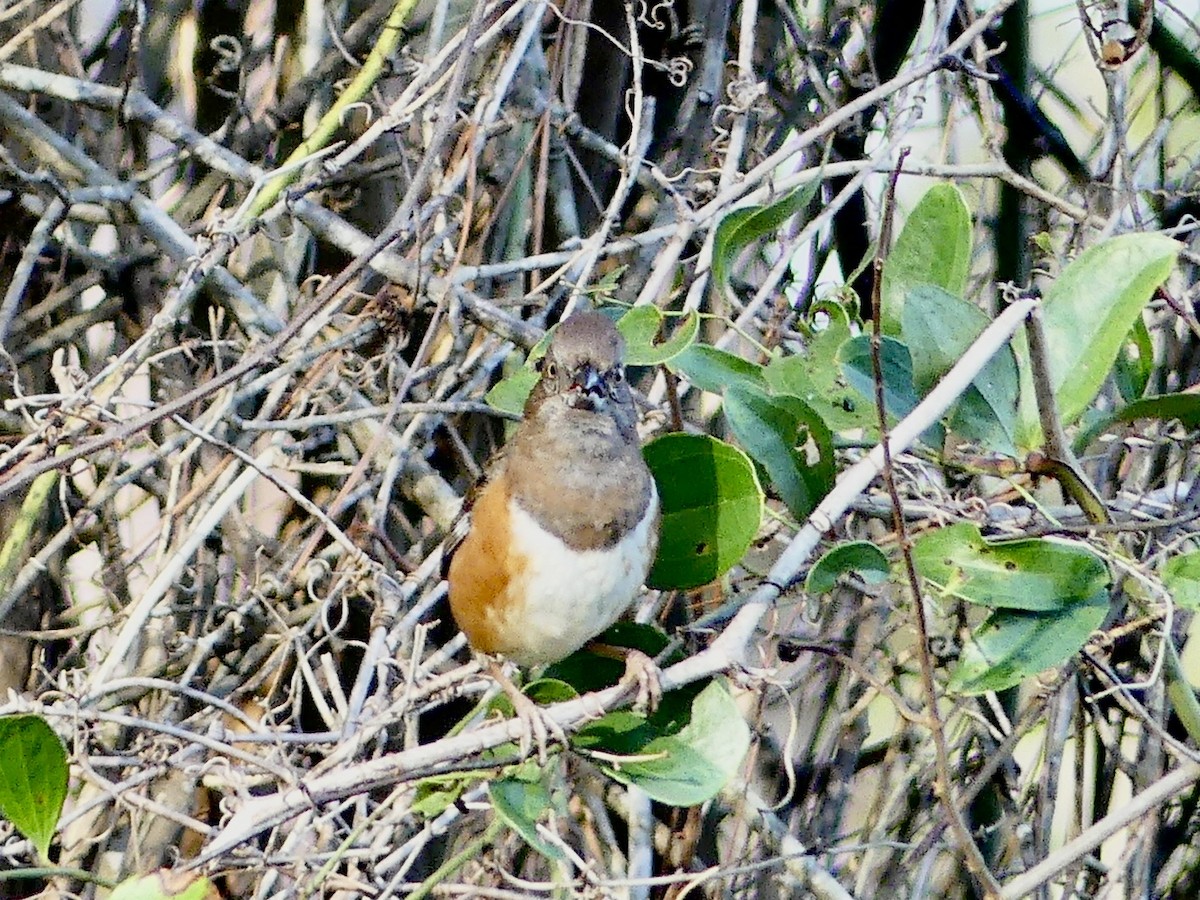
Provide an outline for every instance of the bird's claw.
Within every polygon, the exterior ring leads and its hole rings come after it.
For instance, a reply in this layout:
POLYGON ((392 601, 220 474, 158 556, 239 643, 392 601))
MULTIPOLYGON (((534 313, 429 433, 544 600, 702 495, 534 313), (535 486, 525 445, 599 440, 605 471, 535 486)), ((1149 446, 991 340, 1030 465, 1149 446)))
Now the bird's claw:
POLYGON ((536 745, 538 763, 544 766, 548 763, 548 747, 551 740, 564 746, 568 743, 566 733, 558 723, 548 715, 546 711, 523 693, 518 692, 510 697, 516 717, 524 725, 519 742, 519 749, 521 757, 527 757, 536 745))
POLYGON ((633 707, 635 711, 645 714, 656 710, 662 700, 661 670, 651 657, 639 650, 629 649, 626 654, 626 664, 625 671, 621 679, 621 684, 630 689, 636 689, 633 707))
POLYGON ((501 688, 513 706, 515 717, 524 725, 519 741, 519 752, 524 759, 536 745, 539 763, 544 766, 548 760, 548 746, 551 739, 563 746, 567 745, 567 736, 562 727, 518 687, 505 673, 502 664, 492 657, 484 656, 485 666, 488 672, 501 688))

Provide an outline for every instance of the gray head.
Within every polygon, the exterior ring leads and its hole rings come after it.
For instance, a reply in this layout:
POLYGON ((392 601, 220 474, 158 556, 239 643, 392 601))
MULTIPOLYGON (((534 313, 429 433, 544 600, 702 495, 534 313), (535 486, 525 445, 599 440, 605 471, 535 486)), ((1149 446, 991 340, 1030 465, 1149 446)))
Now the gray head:
POLYGON ((544 414, 561 415, 566 409, 605 416, 614 420, 626 439, 636 440, 636 413, 624 371, 624 340, 610 319, 596 312, 579 312, 558 325, 546 354, 538 363, 541 376, 525 406, 525 418, 532 418, 546 407, 544 414))

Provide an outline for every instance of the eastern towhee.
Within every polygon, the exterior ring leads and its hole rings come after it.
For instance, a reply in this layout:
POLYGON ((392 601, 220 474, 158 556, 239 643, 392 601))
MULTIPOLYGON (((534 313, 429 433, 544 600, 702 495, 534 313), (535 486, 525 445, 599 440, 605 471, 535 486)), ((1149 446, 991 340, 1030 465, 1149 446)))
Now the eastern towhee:
POLYGON ((524 419, 464 505, 464 514, 447 543, 443 562, 453 617, 475 650, 504 657, 522 666, 542 665, 564 659, 614 623, 630 605, 650 569, 658 543, 659 501, 653 478, 641 454, 636 430, 637 412, 623 367, 624 340, 611 321, 597 312, 580 312, 560 323, 539 366, 540 378, 524 406, 524 419))

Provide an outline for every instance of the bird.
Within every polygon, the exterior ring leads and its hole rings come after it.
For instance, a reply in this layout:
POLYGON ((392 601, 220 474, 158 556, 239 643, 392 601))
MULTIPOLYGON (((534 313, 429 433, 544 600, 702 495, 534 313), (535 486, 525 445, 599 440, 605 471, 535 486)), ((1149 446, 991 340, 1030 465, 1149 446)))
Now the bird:
MULTIPOLYGON (((629 608, 649 573, 659 541, 660 505, 655 481, 641 453, 637 429, 637 411, 624 368, 624 339, 611 320, 596 311, 576 312, 558 324, 544 356, 535 364, 540 375, 524 406, 522 421, 464 501, 464 511, 444 546, 443 565, 452 617, 472 648, 492 661, 498 656, 525 668, 545 665, 564 659, 607 629, 629 608)), ((520 702, 504 679, 499 679, 517 707, 520 702)), ((533 721, 544 749, 544 727, 533 721)), ((526 705, 517 714, 526 719, 532 712, 526 705)), ((503 674, 499 666, 488 666, 493 675, 503 674)))

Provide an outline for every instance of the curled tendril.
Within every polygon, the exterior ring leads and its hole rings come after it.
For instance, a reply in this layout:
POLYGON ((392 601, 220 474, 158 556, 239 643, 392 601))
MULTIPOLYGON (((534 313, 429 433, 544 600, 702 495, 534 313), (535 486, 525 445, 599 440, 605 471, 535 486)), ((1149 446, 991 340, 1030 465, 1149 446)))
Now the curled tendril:
POLYGON ((211 50, 217 54, 218 58, 214 68, 215 72, 235 72, 240 70, 244 59, 244 50, 241 43, 234 36, 226 34, 214 36, 209 45, 211 50))
POLYGON ((656 30, 665 30, 677 21, 673 0, 660 0, 652 6, 645 0, 639 0, 639 10, 636 17, 638 22, 656 30))
POLYGON ((365 101, 357 101, 346 106, 341 112, 341 122, 342 126, 346 125, 349 114, 354 111, 363 110, 365 117, 365 126, 368 127, 373 123, 375 112, 373 106, 369 103, 365 101))
POLYGON ((678 87, 683 87, 686 83, 688 76, 694 68, 694 64, 691 59, 685 56, 676 56, 667 61, 666 69, 668 78, 673 86, 678 87))

